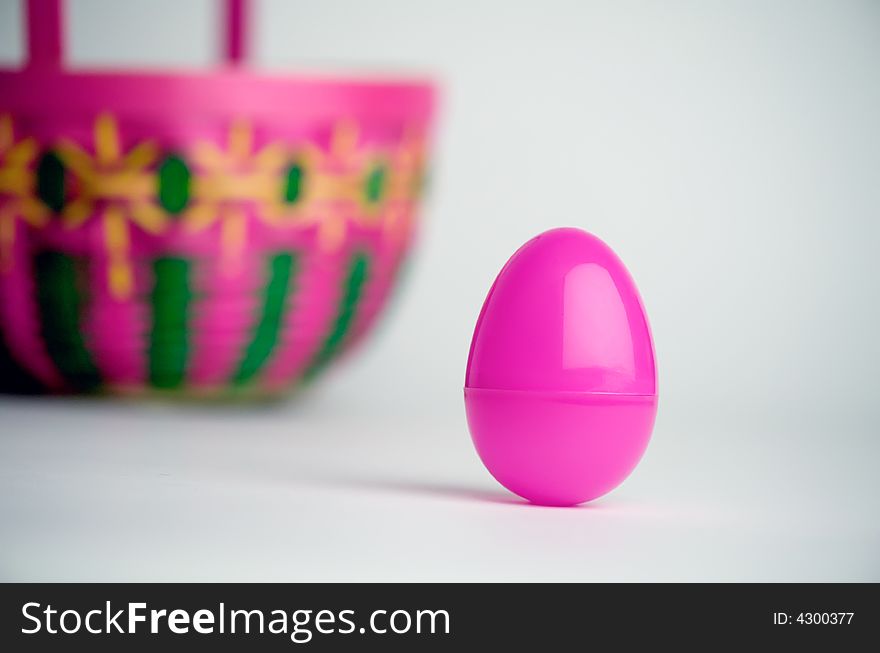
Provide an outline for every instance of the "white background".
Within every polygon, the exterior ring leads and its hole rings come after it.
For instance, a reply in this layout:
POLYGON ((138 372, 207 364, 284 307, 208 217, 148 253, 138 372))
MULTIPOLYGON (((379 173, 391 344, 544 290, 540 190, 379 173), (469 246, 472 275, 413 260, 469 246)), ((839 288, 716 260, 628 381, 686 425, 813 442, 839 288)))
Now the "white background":
MULTIPOLYGON (((0 401, 0 576, 19 579, 513 579, 880 580, 880 483, 877 479, 880 300, 880 2, 577 2, 272 0, 259 3, 254 61, 264 68, 370 72, 428 72, 444 86, 437 150, 422 238, 396 302, 370 343, 308 396, 284 406, 239 408, 8 399, 0 401), (471 331, 486 291, 506 258, 531 235, 559 225, 581 226, 604 238, 627 263, 642 292, 655 331, 662 405, 653 442, 643 463, 623 488, 579 510, 545 510, 516 503, 485 473, 471 448, 463 419, 461 387, 471 331)), ((69 58, 73 66, 210 66, 215 59, 217 15, 213 2, 76 0, 69 3, 69 58)), ((19 3, 1 0, 0 54, 7 63, 21 60, 19 3)))

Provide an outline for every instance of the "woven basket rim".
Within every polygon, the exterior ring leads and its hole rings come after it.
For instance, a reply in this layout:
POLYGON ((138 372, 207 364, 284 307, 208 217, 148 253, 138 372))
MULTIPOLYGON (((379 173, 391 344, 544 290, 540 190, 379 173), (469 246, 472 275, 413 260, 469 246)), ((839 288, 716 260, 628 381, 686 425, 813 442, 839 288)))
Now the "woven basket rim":
POLYGON ((105 70, 99 71, 65 71, 42 69, 0 70, 0 111, 48 117, 75 113, 89 116, 109 110, 117 115, 175 122, 181 119, 246 117, 284 123, 349 119, 362 120, 404 120, 408 122, 428 123, 434 114, 438 84, 429 78, 370 76, 285 75, 250 71, 234 68, 222 68, 211 71, 182 71, 178 72, 105 70))

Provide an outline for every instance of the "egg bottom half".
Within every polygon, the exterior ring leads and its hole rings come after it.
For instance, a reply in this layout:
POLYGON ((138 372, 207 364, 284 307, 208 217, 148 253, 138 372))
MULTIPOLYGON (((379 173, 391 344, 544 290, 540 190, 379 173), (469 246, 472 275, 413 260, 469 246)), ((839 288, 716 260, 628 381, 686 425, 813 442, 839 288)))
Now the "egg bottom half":
POLYGON ((602 496, 622 483, 639 462, 649 442, 657 410, 657 396, 566 392, 542 392, 465 388, 465 401, 468 424, 474 444, 481 459, 492 475, 507 489, 537 505, 564 506, 579 504, 602 496))

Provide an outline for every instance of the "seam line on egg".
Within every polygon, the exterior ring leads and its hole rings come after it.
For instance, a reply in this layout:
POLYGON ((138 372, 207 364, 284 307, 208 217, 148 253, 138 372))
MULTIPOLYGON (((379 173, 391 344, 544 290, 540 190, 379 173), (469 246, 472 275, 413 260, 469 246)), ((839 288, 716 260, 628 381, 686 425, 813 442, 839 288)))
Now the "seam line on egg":
POLYGON ((487 388, 464 386, 464 390, 492 393, 543 395, 548 396, 573 397, 605 396, 620 397, 634 397, 655 398, 659 396, 659 393, 637 393, 615 392, 587 391, 567 391, 545 390, 502 389, 498 388, 487 388))

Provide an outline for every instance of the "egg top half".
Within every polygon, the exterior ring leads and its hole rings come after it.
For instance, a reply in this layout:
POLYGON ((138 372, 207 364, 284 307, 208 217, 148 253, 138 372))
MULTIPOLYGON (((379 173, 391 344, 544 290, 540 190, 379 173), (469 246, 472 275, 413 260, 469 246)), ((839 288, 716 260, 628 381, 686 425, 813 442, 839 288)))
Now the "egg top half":
POLYGON ((654 348, 644 307, 634 282, 622 262, 606 244, 596 237, 579 229, 561 228, 546 232, 525 243, 503 267, 489 292, 476 325, 468 361, 465 384, 466 388, 527 391, 545 391, 655 395, 657 388, 654 348))

